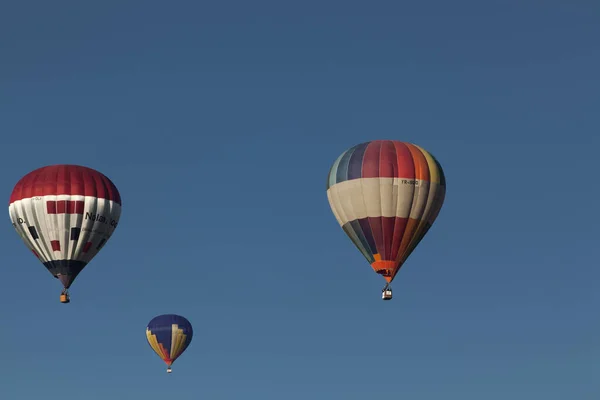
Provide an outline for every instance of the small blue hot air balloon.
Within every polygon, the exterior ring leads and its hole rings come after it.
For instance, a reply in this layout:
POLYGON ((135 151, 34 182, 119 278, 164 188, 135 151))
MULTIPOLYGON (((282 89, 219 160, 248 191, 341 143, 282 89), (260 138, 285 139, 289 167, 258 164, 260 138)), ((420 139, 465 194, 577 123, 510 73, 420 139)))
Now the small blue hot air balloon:
POLYGON ((173 363, 187 348, 191 342, 193 335, 193 330, 189 321, 185 318, 181 316, 173 314, 158 315, 150 321, 146 329, 146 333, 147 339, 151 347, 168 366, 167 370, 168 374, 172 372, 171 367, 173 363))

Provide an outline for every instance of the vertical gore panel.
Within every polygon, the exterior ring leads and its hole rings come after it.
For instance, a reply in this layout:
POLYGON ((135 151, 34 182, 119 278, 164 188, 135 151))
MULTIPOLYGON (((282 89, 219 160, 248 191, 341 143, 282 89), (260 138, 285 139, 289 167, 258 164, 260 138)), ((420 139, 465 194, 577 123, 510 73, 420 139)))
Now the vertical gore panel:
POLYGON ((359 223, 365 239, 369 245, 369 248, 371 252, 371 254, 376 254, 377 252, 376 242, 375 242, 371 227, 367 218, 363 218, 363 219, 358 220, 359 223))
POLYGON ((372 255, 368 246, 363 237, 362 232, 354 230, 359 223, 356 221, 352 221, 343 225, 342 228, 346 234, 367 260, 372 259, 372 255))
POLYGON ((337 172, 339 165, 339 163, 343 157, 345 153, 344 153, 338 157, 332 166, 329 172, 328 176, 327 185, 327 189, 328 189, 333 186, 337 183, 336 176, 337 178, 337 172))
POLYGON ((403 218, 395 217, 394 227, 393 238, 390 251, 391 260, 397 260, 398 255, 400 250, 401 243, 406 229, 408 218, 403 218))
POLYGON ((411 180, 416 178, 415 173, 415 167, 412 155, 409 149, 406 144, 399 142, 394 142, 394 145, 397 157, 398 177, 407 179, 411 180))
POLYGON ((349 225, 351 225, 353 231, 358 238, 359 238, 361 246, 364 248, 367 254, 365 256, 368 258, 372 258, 373 253, 370 245, 366 238, 361 226, 360 221, 361 220, 354 220, 349 223, 349 225))
POLYGON ((435 163, 438 169, 440 178, 440 186, 446 187, 446 181, 445 174, 439 162, 434 158, 435 163))
POLYGON ((358 179, 362 177, 362 172, 363 160, 364 156, 368 143, 364 143, 355 147, 355 149, 350 159, 348 166, 348 180, 358 179))
POLYGON ((337 183, 343 182, 347 180, 348 180, 348 166, 350 159, 353 154, 355 147, 346 152, 341 159, 337 169, 336 180, 337 183))
POLYGON ((363 164, 362 173, 363 178, 375 178, 379 177, 379 165, 381 145, 381 141, 373 141, 367 146, 363 160, 363 164))
MULTIPOLYGON (((380 157, 379 174, 380 178, 396 178, 398 174, 397 154, 393 142, 389 141, 384 141, 381 146, 380 157)), ((381 216, 382 241, 382 245, 380 249, 381 259, 390 261, 395 260, 395 255, 392 255, 392 245, 394 233, 395 217, 390 216, 386 217, 381 216)), ((385 196, 385 198, 382 197, 382 210, 385 203, 387 210, 391 205, 395 211, 397 207, 397 199, 394 201, 393 187, 385 186, 385 190, 380 189, 381 196, 385 196)))
POLYGON ((395 147, 393 143, 394 142, 386 141, 381 144, 379 167, 379 177, 392 178, 398 177, 398 162, 395 147))
POLYGON ((61 167, 57 169, 56 181, 55 179, 58 194, 59 193, 71 193, 70 180, 71 182, 69 171, 67 167, 61 167))
POLYGON ((384 249, 383 236, 381 218, 379 217, 368 217, 367 219, 371 228, 371 231, 375 244, 377 250, 375 254, 380 254, 381 256, 381 251, 384 249))
POLYGON ((395 223, 396 217, 381 217, 381 221, 383 238, 384 246, 381 253, 382 260, 394 261, 396 254, 392 254, 392 246, 394 235, 395 223))

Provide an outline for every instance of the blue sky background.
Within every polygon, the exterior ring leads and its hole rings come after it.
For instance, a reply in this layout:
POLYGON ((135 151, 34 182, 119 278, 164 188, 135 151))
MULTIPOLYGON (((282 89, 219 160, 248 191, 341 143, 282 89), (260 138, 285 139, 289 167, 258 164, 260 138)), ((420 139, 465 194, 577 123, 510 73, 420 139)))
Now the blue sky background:
POLYGON ((181 399, 329 399, 493 400, 500 399, 591 400, 600 398, 600 349, 597 186, 600 85, 600 6, 594 2, 540 1, 309 1, 120 1, 4 2, 0 12, 0 130, 4 146, 0 166, 0 186, 7 202, 14 183, 30 170, 52 163, 79 163, 98 169, 116 182, 124 200, 123 216, 114 237, 72 285, 72 304, 59 304, 60 286, 23 245, 7 217, 0 233, 3 305, 0 309, 0 398, 10 400, 181 399), (375 139, 395 139, 417 143, 432 152, 444 167, 448 181, 447 199, 437 222, 394 281, 394 301, 380 301, 383 283, 340 229, 330 211, 325 192, 326 175, 336 156, 354 144, 375 139), (169 374, 145 341, 146 322, 160 313, 184 314, 196 328, 193 342, 169 374))

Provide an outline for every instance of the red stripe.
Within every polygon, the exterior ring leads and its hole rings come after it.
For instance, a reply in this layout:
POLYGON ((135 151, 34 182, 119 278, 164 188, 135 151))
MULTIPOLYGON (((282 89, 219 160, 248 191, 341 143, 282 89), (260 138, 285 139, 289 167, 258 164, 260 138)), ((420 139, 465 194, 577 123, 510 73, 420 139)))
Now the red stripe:
POLYGON ((384 140, 377 140, 368 143, 362 162, 362 178, 375 178, 379 177, 384 178, 429 179, 428 165, 424 157, 418 148, 411 144, 398 141, 384 140))
POLYGON ((380 254, 381 254, 382 260, 390 260, 395 259, 392 254, 392 245, 394 236, 395 220, 397 218, 391 217, 381 217, 380 220, 381 220, 382 232, 384 246, 380 254))
MULTIPOLYGON (((362 174, 362 178, 379 178, 379 155, 381 151, 381 140, 374 140, 368 144, 363 157, 362 174)), ((383 240, 383 233, 380 218, 367 218, 371 232, 371 236, 375 245, 376 252, 380 254, 385 250, 385 244, 383 240)))
POLYGON ((413 159, 411 152, 405 143, 395 141, 394 143, 396 156, 397 157, 396 164, 398 168, 396 177, 410 179, 415 179, 415 167, 413 159))
POLYGON ((53 251, 59 251, 61 250, 61 246, 59 241, 57 240, 52 240, 51 242, 51 246, 53 251))
POLYGON ((396 260, 398 255, 404 234, 407 226, 408 218, 404 218, 394 217, 393 220, 393 234, 391 242, 389 257, 387 260, 396 260))
POLYGON ((86 242, 86 243, 83 248, 82 251, 83 253, 87 253, 91 246, 92 246, 92 242, 86 242))
POLYGON ((31 250, 36 257, 39 258, 39 257, 38 253, 34 250, 33 249, 31 250))
POLYGON ((60 201, 47 201, 47 214, 83 214, 84 210, 84 201, 62 200, 60 201))
POLYGON ((38 196, 55 195, 77 195, 88 196, 110 200, 122 205, 121 198, 118 190, 111 180, 101 173, 93 169, 81 166, 73 165, 53 165, 40 168, 31 172, 23 177, 15 186, 10 197, 9 203, 24 199, 38 196))
MULTIPOLYGON (((382 141, 381 145, 379 165, 379 177, 397 177, 398 166, 397 163, 397 158, 394 143, 391 141, 382 141)), ((383 260, 387 260, 392 259, 391 251, 394 232, 394 218, 381 217, 380 220, 382 240, 382 245, 381 249, 378 249, 383 260)))
POLYGON ((381 148, 379 158, 379 177, 397 177, 398 165, 398 161, 395 148, 394 143, 390 141, 383 141, 381 144, 381 148))
POLYGON ((381 145, 382 141, 373 141, 368 144, 363 157, 362 178, 374 178, 379 177, 380 155, 381 145))

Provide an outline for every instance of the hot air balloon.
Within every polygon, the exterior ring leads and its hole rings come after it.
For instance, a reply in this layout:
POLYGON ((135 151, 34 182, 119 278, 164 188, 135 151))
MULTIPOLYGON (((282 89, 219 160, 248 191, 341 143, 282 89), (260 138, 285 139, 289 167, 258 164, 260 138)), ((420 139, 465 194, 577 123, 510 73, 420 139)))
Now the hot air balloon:
POLYGON ((146 331, 146 336, 149 344, 156 353, 167 365, 167 372, 172 373, 171 367, 173 363, 187 348, 191 342, 193 335, 193 330, 189 321, 185 318, 181 316, 173 314, 167 314, 154 317, 148 324, 146 331))
POLYGON ((392 299, 391 283, 406 260, 428 231, 440 212, 445 197, 446 183, 443 171, 437 160, 427 151, 416 145, 399 141, 385 140, 377 140, 356 145, 341 154, 330 169, 327 182, 327 195, 333 214, 344 231, 370 264, 375 272, 383 276, 387 282, 382 291, 382 300, 392 299))
POLYGON ((13 225, 25 244, 44 265, 53 276, 60 280, 64 288, 60 297, 62 303, 70 302, 68 290, 83 269, 108 241, 118 224, 121 212, 121 198, 119 192, 110 179, 94 169, 76 165, 52 165, 37 169, 24 176, 15 186, 10 197, 9 206, 9 213, 13 225))

